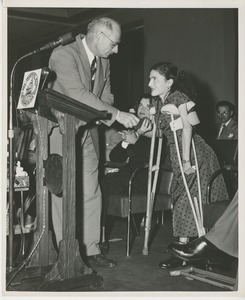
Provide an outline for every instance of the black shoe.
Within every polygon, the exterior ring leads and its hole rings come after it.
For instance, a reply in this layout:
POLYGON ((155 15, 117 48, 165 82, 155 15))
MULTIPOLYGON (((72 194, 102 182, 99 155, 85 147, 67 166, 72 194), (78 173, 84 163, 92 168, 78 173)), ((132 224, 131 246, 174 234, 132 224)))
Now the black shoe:
POLYGON ((169 257, 171 258, 166 259, 168 260, 162 261, 159 263, 159 267, 163 269, 169 269, 181 267, 183 264, 183 260, 181 260, 175 257, 169 257))
POLYGON ((175 256, 185 261, 195 261, 199 260, 216 259, 220 259, 221 256, 225 254, 223 252, 217 248, 204 237, 201 237, 189 243, 185 244, 172 244, 168 245, 168 251, 175 256))
POLYGON ((105 257, 108 253, 109 251, 109 242, 107 241, 103 241, 105 242, 100 242, 99 245, 101 252, 105 257))
POLYGON ((115 267, 117 264, 117 262, 113 260, 109 259, 101 253, 99 254, 87 257, 87 263, 92 269, 96 269, 98 267, 103 267, 108 268, 115 267))

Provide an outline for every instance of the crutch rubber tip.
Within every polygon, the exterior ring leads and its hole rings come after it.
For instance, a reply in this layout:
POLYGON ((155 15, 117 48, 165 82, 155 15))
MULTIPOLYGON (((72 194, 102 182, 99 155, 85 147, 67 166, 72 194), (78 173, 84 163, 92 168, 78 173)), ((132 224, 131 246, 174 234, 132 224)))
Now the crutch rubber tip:
POLYGON ((149 253, 148 248, 144 247, 142 251, 142 255, 148 255, 149 253))

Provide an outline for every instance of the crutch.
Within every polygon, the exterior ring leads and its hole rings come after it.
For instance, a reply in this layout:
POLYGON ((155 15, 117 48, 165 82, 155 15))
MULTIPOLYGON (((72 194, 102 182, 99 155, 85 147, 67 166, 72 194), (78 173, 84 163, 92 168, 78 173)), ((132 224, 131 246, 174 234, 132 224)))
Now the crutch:
POLYGON ((200 218, 202 226, 203 226, 203 215, 202 202, 201 189, 200 180, 200 176, 198 162, 197 158, 195 145, 194 140, 192 137, 192 145, 193 151, 195 162, 196 172, 197 176, 198 192, 198 209, 200 212, 200 218))
MULTIPOLYGON (((178 109, 174 104, 169 104, 162 107, 161 112, 165 113, 170 114, 171 118, 171 124, 170 122, 171 130, 173 131, 176 149, 181 173, 186 191, 190 204, 193 214, 197 229, 198 235, 199 237, 205 234, 205 229, 203 226, 203 215, 202 208, 201 193, 200 180, 198 164, 195 147, 193 139, 192 140, 193 153, 195 158, 195 163, 197 176, 199 203, 196 197, 193 197, 193 201, 190 194, 190 193, 185 176, 183 169, 179 148, 176 131, 179 129, 184 128, 180 117, 174 121, 174 115, 179 115, 178 109)), ((195 112, 193 112, 188 114, 188 119, 191 125, 195 125, 199 123, 198 117, 195 112)), ((188 110, 195 105, 191 100, 187 106, 187 110, 188 110)))
POLYGON ((158 178, 160 161, 161 160, 162 144, 163 140, 162 137, 159 137, 158 146, 157 156, 156 160, 156 164, 154 166, 153 163, 154 151, 156 139, 156 124, 154 115, 155 113, 155 108, 151 108, 150 112, 152 116, 153 127, 151 140, 151 144, 149 160, 148 178, 147 197, 146 219, 145 222, 145 231, 144 246, 142 252, 143 255, 148 255, 148 248, 149 236, 151 227, 151 223, 154 200, 157 182, 158 178), (152 174, 154 171, 154 178, 152 183, 152 174))

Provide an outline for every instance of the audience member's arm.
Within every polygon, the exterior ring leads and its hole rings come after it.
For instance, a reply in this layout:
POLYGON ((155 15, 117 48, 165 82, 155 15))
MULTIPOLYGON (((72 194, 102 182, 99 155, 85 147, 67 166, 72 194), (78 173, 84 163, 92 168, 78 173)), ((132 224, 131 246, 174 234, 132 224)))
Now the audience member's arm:
POLYGON ((121 142, 115 146, 111 151, 109 157, 110 157, 110 161, 115 162, 125 162, 127 160, 128 156, 127 150, 124 147, 123 149, 122 143, 124 142, 121 142))

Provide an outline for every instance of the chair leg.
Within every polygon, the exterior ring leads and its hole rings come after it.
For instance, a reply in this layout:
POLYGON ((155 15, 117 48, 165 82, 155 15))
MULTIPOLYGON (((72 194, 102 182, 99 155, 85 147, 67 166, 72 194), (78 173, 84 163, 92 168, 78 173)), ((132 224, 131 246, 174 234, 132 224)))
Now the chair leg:
POLYGON ((104 227, 103 225, 102 228, 101 241, 102 243, 105 242, 106 238, 106 233, 105 235, 106 229, 105 225, 104 227))
POLYGON ((164 211, 163 209, 161 216, 161 225, 164 225, 164 211))
POLYGON ((136 221, 135 220, 134 215, 130 214, 129 214, 127 218, 128 219, 127 222, 127 233, 126 250, 126 255, 129 256, 130 256, 130 230, 131 228, 134 234, 135 231, 135 235, 139 237, 140 235, 140 233, 137 227, 136 221), (131 219, 132 217, 132 221, 131 223, 131 219))
POLYGON ((157 218, 157 224, 165 225, 164 224, 164 210, 159 212, 158 211, 157 218))
POLYGON ((130 218, 131 214, 129 212, 127 219, 128 223, 127 221, 127 234, 126 249, 126 256, 131 256, 129 255, 130 253, 130 218))
POLYGON ((138 238, 140 236, 140 232, 139 232, 135 218, 134 214, 133 216, 132 214, 132 220, 131 225, 133 233, 135 233, 135 234, 138 238))

